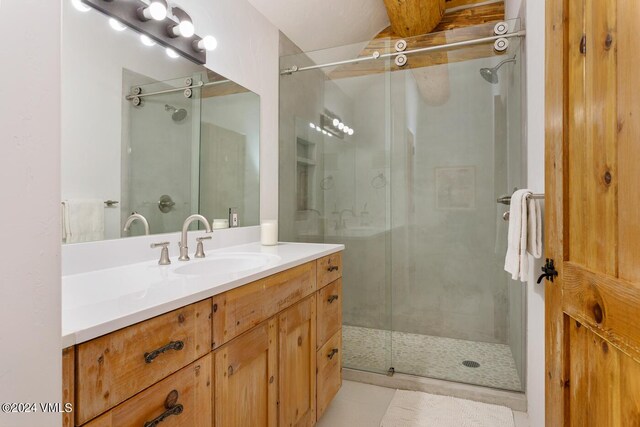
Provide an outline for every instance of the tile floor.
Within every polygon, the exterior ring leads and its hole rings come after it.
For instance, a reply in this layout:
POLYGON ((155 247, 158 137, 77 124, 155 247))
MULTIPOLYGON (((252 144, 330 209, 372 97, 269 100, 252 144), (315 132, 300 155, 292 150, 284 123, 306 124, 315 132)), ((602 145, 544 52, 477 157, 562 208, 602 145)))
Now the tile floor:
MULTIPOLYGON (((378 427, 396 390, 393 389, 349 381, 343 381, 343 386, 321 419, 317 422, 317 427, 378 427)), ((515 427, 529 427, 527 415, 521 412, 514 412, 515 427)))
POLYGON ((385 371, 393 363, 396 372, 508 390, 521 391, 521 384, 510 347, 504 344, 487 343, 424 335, 388 331, 343 325, 343 342, 344 366, 361 370, 385 371), (472 360, 481 364, 476 368, 468 368, 461 363, 466 360, 472 360))

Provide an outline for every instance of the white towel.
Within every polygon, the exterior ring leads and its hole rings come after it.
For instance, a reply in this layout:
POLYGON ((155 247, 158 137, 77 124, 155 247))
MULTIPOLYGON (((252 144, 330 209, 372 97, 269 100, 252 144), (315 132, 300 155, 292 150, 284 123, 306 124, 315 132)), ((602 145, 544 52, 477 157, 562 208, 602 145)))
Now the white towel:
POLYGON ((62 202, 62 238, 65 243, 74 243, 94 241, 104 239, 104 201, 100 199, 80 199, 76 200, 66 200, 62 202))
POLYGON ((532 191, 526 190, 517 190, 511 197, 509 220, 508 243, 505 259, 504 270, 512 274, 512 280, 528 281, 529 267, 528 253, 537 258, 541 257, 542 248, 541 235, 541 212, 538 200, 528 199, 532 191))

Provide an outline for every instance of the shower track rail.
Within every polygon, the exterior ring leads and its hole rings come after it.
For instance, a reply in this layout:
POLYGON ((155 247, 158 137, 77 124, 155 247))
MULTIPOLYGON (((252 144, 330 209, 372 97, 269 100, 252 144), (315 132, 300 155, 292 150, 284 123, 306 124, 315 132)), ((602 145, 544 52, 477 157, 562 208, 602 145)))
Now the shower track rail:
POLYGON ((136 94, 132 94, 125 96, 125 99, 129 101, 135 98, 141 98, 156 95, 169 93, 182 91, 187 89, 200 88, 226 83, 230 82, 230 80, 221 80, 219 81, 209 82, 207 83, 203 82, 199 82, 195 84, 163 90, 154 92, 136 94))
POLYGON ((410 50, 380 54, 379 52, 375 52, 371 55, 352 59, 310 66, 302 67, 295 66, 281 70, 280 75, 290 75, 296 72, 306 71, 311 70, 334 66, 357 63, 380 59, 395 57, 401 55, 407 55, 417 53, 441 51, 456 48, 490 43, 502 38, 524 37, 526 33, 525 29, 516 32, 499 35, 490 36, 481 38, 449 43, 410 50))

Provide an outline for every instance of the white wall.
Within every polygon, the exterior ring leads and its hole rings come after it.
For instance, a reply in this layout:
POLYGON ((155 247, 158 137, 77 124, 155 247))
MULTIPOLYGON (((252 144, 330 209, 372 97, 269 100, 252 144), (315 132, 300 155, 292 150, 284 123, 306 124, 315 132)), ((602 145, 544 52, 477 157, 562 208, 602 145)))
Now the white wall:
MULTIPOLYGON (((526 126, 527 148, 527 187, 535 192, 544 193, 544 94, 545 84, 544 80, 545 46, 545 2, 536 0, 506 0, 507 18, 520 17, 527 31, 525 42, 526 74, 526 126)), ((545 339, 544 286, 535 284, 542 260, 538 260, 532 269, 527 288, 527 387, 528 413, 531 427, 544 427, 545 397, 545 339)))
MULTIPOLYGON (((0 100, 0 127, 1 131, 0 178, 4 205, 0 211, 0 232, 3 238, 0 254, 0 323, 3 327, 0 335, 0 402, 61 402, 60 249, 60 23, 60 1, 24 0, 1 0, 0 15, 4 23, 4 39, 0 47, 0 100)), ((0 412, 0 426, 55 426, 61 423, 61 414, 7 414, 0 412)))

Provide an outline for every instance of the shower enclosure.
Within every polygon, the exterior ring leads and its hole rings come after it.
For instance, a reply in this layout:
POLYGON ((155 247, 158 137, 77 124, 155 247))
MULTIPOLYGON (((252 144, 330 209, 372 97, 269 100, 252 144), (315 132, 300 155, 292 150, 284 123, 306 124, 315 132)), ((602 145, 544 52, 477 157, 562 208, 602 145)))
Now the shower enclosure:
MULTIPOLYGON (((502 216, 509 209, 495 200, 522 185, 525 172, 522 144, 520 37, 508 37, 508 47, 503 52, 494 51, 494 40, 466 43, 445 49, 434 46, 494 37, 494 23, 405 39, 407 55, 399 59, 397 39, 378 38, 372 41, 313 52, 301 52, 286 40, 281 61, 280 98, 280 240, 345 244, 343 282, 343 363, 346 368, 383 373, 396 372, 517 391, 524 388, 524 285, 511 279, 503 269, 508 224, 502 216)), ((518 31, 518 21, 509 21, 509 35, 518 31)))

